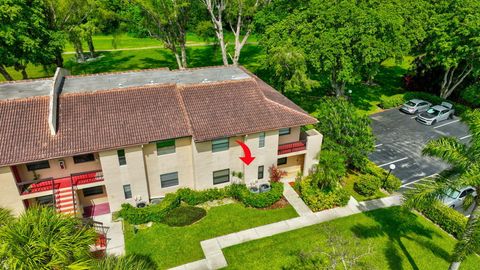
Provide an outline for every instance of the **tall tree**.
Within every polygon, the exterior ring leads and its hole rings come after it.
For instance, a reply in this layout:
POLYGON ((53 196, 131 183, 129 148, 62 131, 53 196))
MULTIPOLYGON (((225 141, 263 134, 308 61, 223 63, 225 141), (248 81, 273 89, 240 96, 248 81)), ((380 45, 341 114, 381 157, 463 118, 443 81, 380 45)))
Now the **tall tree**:
POLYGON ((136 0, 135 3, 140 6, 144 16, 140 19, 146 30, 148 31, 149 35, 162 41, 167 49, 169 49, 175 56, 179 68, 183 69, 187 67, 186 40, 187 27, 190 15, 191 0, 136 0))
POLYGON ((84 269, 88 266, 91 257, 90 250, 90 245, 94 244, 97 236, 95 231, 90 228, 83 227, 80 220, 75 217, 65 215, 57 213, 55 209, 48 207, 38 208, 29 209, 18 218, 0 228, 0 265, 7 269, 71 269, 77 267, 77 269, 84 269))
POLYGON ((437 1, 435 7, 436 14, 433 15, 430 21, 428 35, 423 48, 425 52, 424 61, 433 68, 438 67, 442 67, 444 71, 442 82, 440 88, 440 96, 447 99, 465 80, 469 75, 474 74, 478 75, 480 71, 480 1, 476 0, 452 0, 450 1, 437 1))
MULTIPOLYGON (((471 143, 468 145, 461 143, 457 138, 449 137, 440 138, 429 142, 423 150, 424 155, 440 158, 454 167, 446 177, 437 177, 433 181, 425 182, 410 191, 405 195, 406 199, 406 206, 411 207, 420 206, 427 207, 432 205, 432 203, 452 191, 465 186, 473 186, 476 190, 477 194, 480 194, 480 110, 476 110, 469 114, 465 118, 472 135, 471 143)), ((464 232, 457 243, 453 252, 450 270, 455 270, 459 269, 461 263, 469 254, 473 254, 480 249, 480 196, 474 197, 470 197, 464 201, 465 208, 473 205, 473 210, 469 218, 464 232)))
POLYGON ((199 0, 202 1, 209 12, 222 53, 222 60, 225 65, 229 65, 227 45, 225 38, 224 24, 228 25, 234 36, 234 51, 233 56, 230 55, 233 65, 238 65, 242 48, 244 47, 253 29, 253 19, 256 13, 266 4, 270 2, 265 0, 199 0))

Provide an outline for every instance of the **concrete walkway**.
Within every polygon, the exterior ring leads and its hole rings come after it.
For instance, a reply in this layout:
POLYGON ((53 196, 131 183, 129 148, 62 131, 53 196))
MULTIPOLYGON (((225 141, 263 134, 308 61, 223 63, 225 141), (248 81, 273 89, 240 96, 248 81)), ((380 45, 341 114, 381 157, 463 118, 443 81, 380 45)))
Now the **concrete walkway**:
POLYGON ((93 220, 98 221, 103 223, 103 225, 107 227, 107 246, 106 253, 110 255, 115 255, 119 256, 125 254, 125 250, 124 235, 122 226, 122 222, 116 222, 112 221, 112 213, 103 215, 93 217, 93 220))
POLYGON ((300 216, 304 216, 308 215, 313 214, 312 210, 309 208, 290 185, 288 182, 284 182, 284 190, 283 194, 284 196, 293 207, 300 216))
MULTIPOLYGON (((367 211, 401 205, 401 196, 393 196, 385 198, 358 203, 353 197, 346 206, 309 214, 301 210, 300 217, 290 219, 226 235, 206 240, 200 243, 203 251, 205 255, 205 259, 200 260, 179 266, 171 269, 180 270, 206 270, 223 268, 228 265, 226 259, 223 254, 222 249, 232 246, 286 232, 317 224, 339 218, 367 211)), ((295 209, 304 207, 294 201, 292 204, 295 209)), ((284 196, 289 200, 288 196, 293 195, 289 192, 285 192, 290 195, 284 196)), ((291 186, 290 189, 294 192, 291 186)))

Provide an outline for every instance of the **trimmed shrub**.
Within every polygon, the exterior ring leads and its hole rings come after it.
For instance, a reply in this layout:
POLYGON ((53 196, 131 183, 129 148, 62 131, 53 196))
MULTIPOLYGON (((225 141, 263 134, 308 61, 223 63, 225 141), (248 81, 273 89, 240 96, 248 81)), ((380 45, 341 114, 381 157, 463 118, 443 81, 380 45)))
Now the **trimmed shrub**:
POLYGON ((455 210, 451 208, 446 206, 440 202, 436 202, 436 203, 430 206, 424 207, 418 207, 415 209, 421 213, 448 233, 459 239, 463 233, 465 229, 467 221, 467 218, 455 210))
POLYGON ((250 192, 246 186, 242 184, 232 184, 230 190, 230 194, 236 199, 240 201, 245 205, 257 208, 264 208, 272 205, 279 200, 280 200, 283 195, 283 184, 281 183, 275 182, 271 184, 271 190, 267 192, 262 193, 258 193, 258 194, 250 192))
POLYGON ((164 199, 157 205, 150 205, 143 208, 136 208, 129 204, 122 204, 122 209, 118 212, 118 216, 121 217, 128 222, 132 224, 142 224, 150 222, 159 222, 167 215, 169 211, 180 206, 181 201, 179 196, 175 193, 171 193, 166 195, 164 199))
POLYGON ((182 201, 192 206, 207 202, 208 201, 218 200, 223 199, 229 196, 228 191, 228 187, 220 189, 214 188, 201 191, 195 191, 191 189, 187 188, 182 188, 177 191, 177 195, 179 196, 182 201))
POLYGON ((311 177, 309 176, 302 180, 297 182, 297 187, 300 192, 300 195, 304 202, 309 206, 312 211, 319 211, 336 207, 341 206, 345 206, 348 202, 350 198, 350 194, 345 189, 341 188, 331 189, 332 190, 320 189, 311 183, 311 177))
POLYGON ((400 106, 401 105, 405 102, 404 95, 405 94, 395 94, 397 95, 390 96, 386 96, 382 95, 380 98, 380 102, 379 106, 384 109, 388 109, 400 106))
POLYGON ((362 173, 366 174, 370 174, 375 176, 379 179, 382 188, 391 193, 399 189, 402 183, 400 179, 394 175, 392 174, 389 175, 387 181, 385 181, 386 177, 387 177, 388 173, 384 168, 379 167, 374 163, 370 161, 368 161, 367 165, 363 168, 362 173))
POLYGON ((177 227, 190 225, 194 223, 203 218, 206 214, 206 210, 202 208, 190 206, 181 206, 174 209, 169 212, 164 218, 162 222, 170 226, 177 226, 177 227))
POLYGON ((359 179, 354 185, 354 190, 360 194, 366 196, 370 196, 374 194, 379 190, 381 186, 381 182, 379 178, 375 175, 367 174, 363 174, 365 175, 360 175, 359 179))

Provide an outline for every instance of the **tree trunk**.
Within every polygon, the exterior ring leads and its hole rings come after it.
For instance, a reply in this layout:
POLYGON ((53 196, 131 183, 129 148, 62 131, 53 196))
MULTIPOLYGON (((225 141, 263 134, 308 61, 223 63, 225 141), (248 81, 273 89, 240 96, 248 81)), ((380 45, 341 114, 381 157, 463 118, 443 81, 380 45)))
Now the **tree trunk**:
POLYGON ((223 65, 227 66, 229 65, 228 61, 226 45, 224 40, 223 25, 222 14, 225 9, 226 2, 222 1, 217 2, 210 0, 202 0, 206 7, 210 15, 211 20, 214 26, 215 32, 221 49, 223 65), (214 14, 216 10, 217 15, 214 14))
POLYGON ((344 95, 344 91, 345 83, 340 81, 338 81, 337 74, 337 72, 335 68, 333 68, 332 71, 331 80, 331 84, 332 88, 335 92, 335 94, 337 98, 345 96, 344 95))
POLYGON ((22 79, 26 79, 24 80, 28 79, 28 75, 26 71, 26 66, 22 66, 21 70, 22 78, 22 79))
POLYGON ((457 72, 457 67, 452 67, 448 68, 445 72, 440 91, 440 97, 444 98, 445 99, 449 97, 453 92, 465 79, 473 70, 473 66, 468 65, 463 68, 463 69, 460 74, 455 74, 456 70, 457 72))
POLYGON ((229 65, 228 61, 226 45, 224 41, 223 30, 224 29, 220 29, 217 33, 217 37, 219 41, 219 43, 221 50, 222 56, 222 60, 224 65, 227 66, 229 65))
POLYGON ((181 61, 183 69, 187 68, 187 60, 186 51, 186 47, 185 43, 184 43, 180 45, 181 49, 181 61))
POLYGON ((63 58, 62 53, 61 51, 57 51, 55 54, 55 58, 56 66, 59 67, 63 67, 63 58))
POLYGON ((90 58, 94 58, 95 56, 95 50, 92 37, 91 35, 88 35, 87 40, 88 47, 90 52, 90 58))
POLYGON ((85 62, 85 56, 83 51, 83 47, 80 40, 76 40, 72 43, 74 43, 74 49, 75 47, 77 61, 81 63, 85 62))
POLYGON ((460 266, 461 262, 452 262, 449 268, 449 270, 458 270, 460 266))
POLYGON ((5 80, 9 81, 13 81, 13 79, 6 69, 3 65, 0 65, 0 72, 5 79, 5 80))

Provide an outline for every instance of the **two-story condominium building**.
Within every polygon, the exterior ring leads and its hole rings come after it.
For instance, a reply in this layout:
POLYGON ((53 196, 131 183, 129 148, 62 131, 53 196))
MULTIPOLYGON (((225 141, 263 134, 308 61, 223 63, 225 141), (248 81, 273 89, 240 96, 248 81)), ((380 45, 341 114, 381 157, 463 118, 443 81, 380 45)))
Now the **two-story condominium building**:
POLYGON ((182 187, 201 189, 224 186, 235 181, 243 181, 248 184, 267 181, 269 177, 268 167, 275 165, 289 173, 292 178, 299 172, 306 174, 317 161, 323 136, 315 130, 304 131, 304 126, 316 123, 316 119, 252 74, 240 67, 212 67, 179 71, 159 69, 78 76, 69 76, 67 70, 57 69, 54 78, 0 83, 0 207, 11 208, 16 215, 32 205, 51 204, 61 212, 89 216, 119 210, 122 203, 148 203, 182 187), (237 141, 245 142, 256 159, 248 166, 239 159, 245 154, 237 141), (232 176, 232 172, 243 172, 244 180, 232 176))

